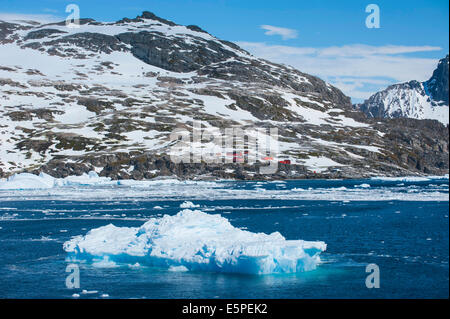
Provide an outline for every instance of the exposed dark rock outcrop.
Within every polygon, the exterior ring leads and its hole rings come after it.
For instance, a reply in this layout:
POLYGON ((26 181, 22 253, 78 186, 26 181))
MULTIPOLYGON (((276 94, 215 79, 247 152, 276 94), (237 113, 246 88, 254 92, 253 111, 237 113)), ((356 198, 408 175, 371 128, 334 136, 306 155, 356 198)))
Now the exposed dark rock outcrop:
POLYGON ((445 105, 449 105, 449 54, 444 59, 440 60, 437 67, 434 71, 432 77, 426 82, 426 86, 432 99, 436 101, 443 101, 445 105))

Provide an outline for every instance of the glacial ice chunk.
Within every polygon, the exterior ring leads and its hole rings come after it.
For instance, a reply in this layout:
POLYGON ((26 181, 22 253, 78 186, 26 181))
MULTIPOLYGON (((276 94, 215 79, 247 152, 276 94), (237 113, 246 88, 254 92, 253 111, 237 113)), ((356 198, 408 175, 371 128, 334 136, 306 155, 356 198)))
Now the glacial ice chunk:
POLYGON ((444 180, 449 179, 449 174, 444 174, 446 175, 436 176, 414 176, 394 177, 382 177, 384 176, 377 177, 373 177, 371 178, 372 180, 387 181, 414 182, 419 182, 435 180, 444 180))
POLYGON ((48 189, 53 188, 55 183, 55 179, 49 175, 42 173, 40 175, 36 175, 27 173, 22 173, 20 174, 16 174, 10 177, 5 181, 0 181, 0 189, 48 189))
POLYGON ((181 205, 180 203, 180 208, 197 208, 201 206, 197 204, 197 205, 190 201, 184 201, 181 205))
POLYGON ((98 265, 103 263, 132 264, 138 263, 145 266, 158 267, 174 270, 256 274, 291 273, 313 270, 320 262, 320 253, 326 250, 326 244, 320 241, 286 240, 278 231, 271 234, 254 233, 233 227, 227 219, 219 215, 211 215, 198 210, 185 209, 173 216, 165 215, 160 218, 152 218, 140 227, 117 227, 111 224, 91 230, 84 236, 77 236, 64 243, 64 250, 68 253, 67 261, 86 261, 98 265))
POLYGON ((65 178, 56 178, 44 173, 37 175, 25 173, 16 174, 5 180, 0 180, 0 189, 7 190, 43 189, 48 189, 56 187, 73 186, 102 185, 117 184, 117 181, 111 181, 111 178, 107 177, 99 177, 97 173, 92 171, 87 174, 85 173, 79 176, 69 176, 65 178))
POLYGON ((172 272, 183 272, 190 271, 184 266, 170 266, 168 270, 172 272))

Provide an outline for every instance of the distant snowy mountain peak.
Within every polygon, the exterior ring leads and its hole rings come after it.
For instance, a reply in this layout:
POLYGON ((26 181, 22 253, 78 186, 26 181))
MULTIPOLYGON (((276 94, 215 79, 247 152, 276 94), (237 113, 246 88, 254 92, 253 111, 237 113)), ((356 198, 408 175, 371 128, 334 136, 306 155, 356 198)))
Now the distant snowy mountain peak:
MULTIPOLYGON (((392 123, 367 120, 361 112, 353 110, 350 99, 339 90, 320 79, 287 66, 256 58, 235 44, 215 37, 195 25, 182 26, 147 12, 133 19, 125 18, 116 22, 100 22, 90 19, 81 19, 79 28, 67 28, 64 22, 45 24, 29 22, 0 22, 0 177, 19 172, 44 172, 58 178, 91 171, 117 179, 127 178, 140 179, 166 175, 176 175, 182 178, 238 178, 243 179, 325 177, 355 177, 385 174, 400 175, 419 173, 448 173, 448 135, 446 129, 433 123, 392 123), (236 126, 249 130, 276 127, 279 133, 279 172, 271 177, 259 176, 257 167, 238 163, 209 165, 187 163, 175 164, 169 158, 171 143, 169 134, 177 128, 192 129, 194 121, 201 121, 204 127, 222 130, 236 126), (434 150, 426 138, 430 134, 439 139, 434 150), (410 135, 399 138, 406 128, 410 135), (414 146, 408 144, 414 138, 414 146)), ((196 150, 210 153, 218 146, 211 142, 196 150)))
POLYGON ((437 67, 432 76, 428 81, 420 82, 414 80, 409 82, 392 85, 386 89, 376 93, 363 103, 355 106, 370 117, 381 118, 398 118, 402 117, 418 119, 430 119, 437 120, 446 125, 449 123, 449 55, 440 60, 437 67))

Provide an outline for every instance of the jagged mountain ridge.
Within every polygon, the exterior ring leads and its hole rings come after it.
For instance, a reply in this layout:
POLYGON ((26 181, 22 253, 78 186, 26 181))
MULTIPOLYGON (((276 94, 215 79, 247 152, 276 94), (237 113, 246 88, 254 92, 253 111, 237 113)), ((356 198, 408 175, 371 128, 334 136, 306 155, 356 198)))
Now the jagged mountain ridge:
POLYGON ((395 84, 390 86, 384 90, 376 93, 361 104, 354 106, 362 111, 369 117, 384 118, 398 118, 403 117, 421 119, 434 119, 448 125, 449 109, 449 55, 440 60, 437 67, 434 71, 432 76, 428 81, 420 82, 414 80, 405 83, 395 84))
MULTIPOLYGON (((0 21, 0 120, 0 173, 6 176, 19 171, 46 172, 58 177, 94 170, 105 176, 140 179, 173 174, 186 178, 202 175, 215 177, 260 178, 255 167, 240 164, 218 165, 173 164, 168 158, 170 132, 179 127, 190 129, 194 120, 202 120, 205 126, 223 128, 238 125, 249 128, 276 126, 280 133, 280 159, 292 159, 292 165, 281 165, 276 178, 333 177, 353 177, 385 174, 448 173, 448 133, 438 125, 426 122, 419 124, 424 128, 415 135, 415 143, 395 130, 396 123, 368 121, 361 112, 352 110, 350 99, 337 89, 321 80, 290 67, 256 58, 233 43, 218 39, 196 26, 181 26, 147 12, 135 18, 106 23, 82 18, 80 29, 68 29, 63 22, 43 25, 31 22, 9 23, 0 21), (427 139, 429 133, 440 139, 432 144, 427 139)), ((414 131, 417 125, 412 122, 410 130, 414 131)))

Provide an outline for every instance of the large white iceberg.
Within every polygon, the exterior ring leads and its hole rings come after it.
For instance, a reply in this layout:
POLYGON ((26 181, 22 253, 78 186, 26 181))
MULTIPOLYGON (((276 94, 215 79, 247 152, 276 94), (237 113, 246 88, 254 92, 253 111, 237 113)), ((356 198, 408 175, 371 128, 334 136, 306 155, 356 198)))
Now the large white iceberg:
POLYGON ((183 270, 215 272, 256 274, 291 273, 314 270, 320 261, 319 254, 326 250, 326 243, 318 241, 286 240, 278 231, 269 235, 262 233, 254 233, 233 227, 226 218, 216 215, 212 215, 196 210, 185 209, 173 216, 165 215, 160 218, 152 218, 140 227, 117 227, 111 224, 91 230, 84 236, 77 236, 64 243, 64 250, 68 253, 67 261, 87 261, 98 265, 115 263, 132 265, 137 264, 170 269, 179 269, 183 266, 183 270))

